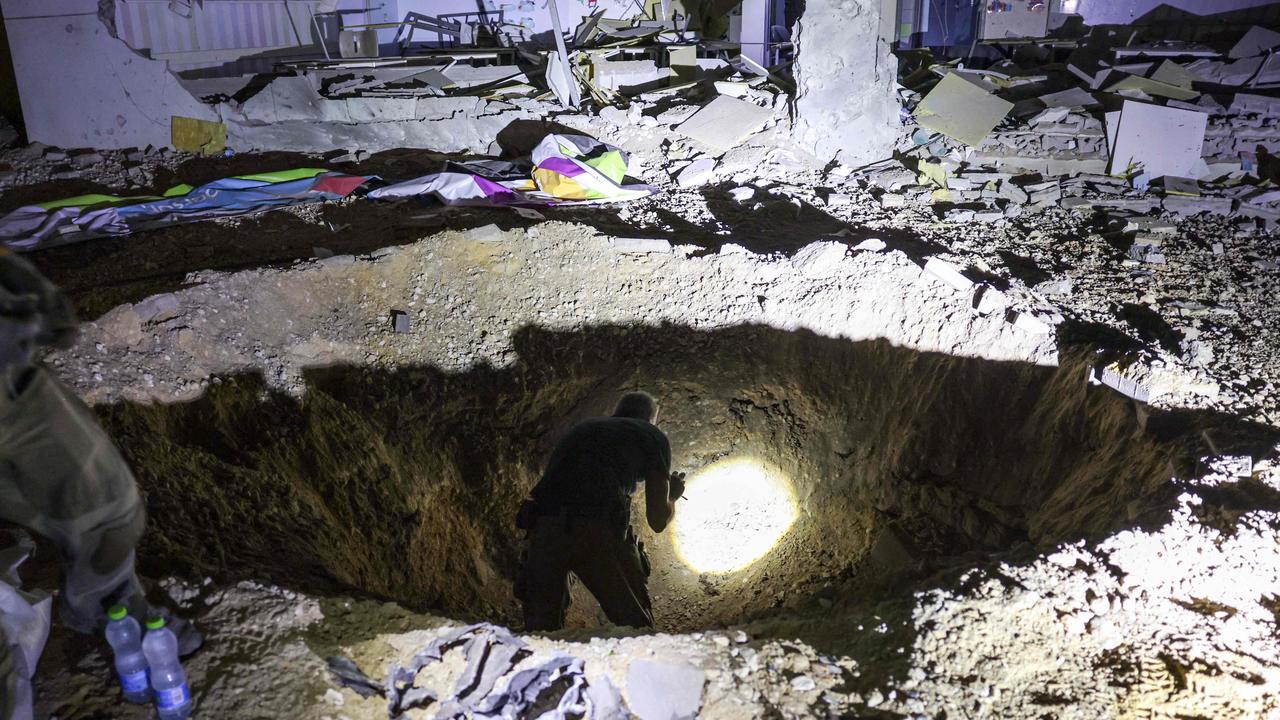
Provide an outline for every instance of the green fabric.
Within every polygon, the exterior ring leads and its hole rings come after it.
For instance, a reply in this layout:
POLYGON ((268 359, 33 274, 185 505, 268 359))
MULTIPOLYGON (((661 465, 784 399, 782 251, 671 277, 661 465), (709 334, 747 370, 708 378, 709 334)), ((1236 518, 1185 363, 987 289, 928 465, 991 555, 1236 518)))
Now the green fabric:
POLYGON ((609 151, 596 157, 582 160, 588 165, 594 168, 616 183, 621 184, 625 177, 627 165, 621 153, 617 151, 609 151))
MULTIPOLYGON (((178 184, 165 191, 162 196, 118 196, 102 194, 89 194, 35 204, 35 206, 50 211, 67 207, 86 207, 98 205, 123 204, 149 201, 185 195, 193 190, 193 186, 186 184, 178 184)), ((239 176, 233 176, 240 179, 272 183, 284 182, 314 177, 328 170, 321 168, 299 168, 287 170, 239 176)))
POLYGON ((256 180, 271 183, 283 182, 314 177, 329 170, 321 168, 298 168, 295 169, 247 175, 233 176, 239 179, 252 180, 256 180))
POLYGON ((47 210, 53 210, 66 207, 84 207, 103 204, 118 204, 159 199, 159 196, 116 196, 100 194, 89 194, 36 204, 35 206, 47 210))

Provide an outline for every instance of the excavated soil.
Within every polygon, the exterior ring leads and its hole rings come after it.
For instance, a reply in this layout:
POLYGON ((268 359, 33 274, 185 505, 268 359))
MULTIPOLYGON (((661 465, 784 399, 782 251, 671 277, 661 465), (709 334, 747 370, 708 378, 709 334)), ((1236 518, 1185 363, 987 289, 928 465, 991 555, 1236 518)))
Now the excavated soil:
MULTIPOLYGON (((571 333, 526 328, 515 335, 516 365, 449 373, 426 367, 385 370, 339 366, 309 372, 303 400, 272 392, 253 376, 226 377, 195 402, 167 405, 115 404, 100 411, 137 472, 150 510, 150 534, 141 554, 152 569, 269 581, 317 592, 358 592, 455 617, 519 624, 511 590, 521 542, 512 520, 556 437, 577 419, 606 412, 619 392, 642 387, 662 398, 661 425, 672 441, 677 469, 692 471, 723 458, 753 457, 777 467, 790 481, 800 512, 795 523, 768 555, 740 572, 699 574, 676 557, 669 534, 642 534, 654 557, 655 614, 663 629, 687 631, 736 623, 765 611, 843 592, 870 597, 884 586, 886 565, 899 575, 947 567, 986 553, 1103 534, 1165 499, 1156 492, 1173 468, 1193 461, 1195 420, 1166 418, 1161 433, 1149 432, 1131 402, 1106 389, 1087 385, 1084 366, 1070 361, 1057 368, 920 353, 879 342, 851 342, 755 326, 706 332, 677 327, 631 328, 612 326, 571 333)), ((584 592, 575 589, 573 626, 597 625, 595 606, 584 592)))

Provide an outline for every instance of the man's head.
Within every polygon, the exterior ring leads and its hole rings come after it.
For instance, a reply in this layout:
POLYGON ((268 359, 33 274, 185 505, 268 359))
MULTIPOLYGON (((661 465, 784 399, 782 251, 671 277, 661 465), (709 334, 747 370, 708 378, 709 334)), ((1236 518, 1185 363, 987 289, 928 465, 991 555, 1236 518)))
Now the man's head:
POLYGON ((622 417, 642 420, 652 423, 656 422, 658 410, 657 402, 652 396, 644 392, 631 392, 622 396, 618 402, 613 413, 613 417, 622 417))

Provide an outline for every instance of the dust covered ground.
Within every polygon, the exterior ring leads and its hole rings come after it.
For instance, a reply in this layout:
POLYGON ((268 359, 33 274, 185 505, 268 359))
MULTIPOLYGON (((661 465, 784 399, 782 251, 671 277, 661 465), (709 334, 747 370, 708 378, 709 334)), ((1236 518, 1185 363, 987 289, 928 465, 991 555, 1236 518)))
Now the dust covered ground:
MULTIPOLYGON (((818 171, 768 138, 721 160, 712 185, 681 190, 657 170, 685 151, 656 133, 631 135, 645 180, 665 186, 667 195, 621 208, 547 210, 545 222, 502 211, 359 201, 165 230, 44 251, 32 259, 69 291, 87 321, 77 347, 45 359, 98 410, 138 473, 151 515, 142 568, 188 608, 209 644, 187 664, 201 717, 383 718, 386 700, 360 697, 325 671, 325 658, 341 653, 377 680, 439 633, 475 620, 519 624, 511 589, 520 547, 511 518, 556 436, 577 419, 605 411, 618 392, 642 386, 660 395, 679 470, 729 457, 760 457, 784 470, 800 515, 772 553, 740 573, 696 573, 664 536, 649 536, 659 634, 631 634, 603 626, 591 599, 577 588, 569 630, 530 640, 530 664, 559 652, 583 659, 588 681, 615 686, 629 704, 629 663, 637 658, 697 668, 704 680, 699 717, 749 717, 1279 717, 1280 471, 1276 471, 1275 318, 1274 236, 1207 220, 1182 220, 1166 244, 1171 267, 1136 276, 1117 222, 1089 212, 1045 208, 993 225, 941 222, 923 205, 885 211, 875 176, 818 171), (1140 404, 1101 384, 1105 370, 1141 387, 1151 401, 1140 404), (409 333, 393 332, 392 311, 408 315, 409 333)), ((105 643, 57 632, 39 670, 40 712, 66 718, 146 716, 114 700, 105 643)), ((244 155, 219 161, 156 158, 135 181, 165 184, 165 167, 219 176, 301 159, 244 155)), ((447 693, 464 665, 457 651, 418 679, 447 693)), ((405 152, 374 156, 404 176, 439 159, 405 152)), ((1 198, 5 207, 70 189, 56 179, 1 198)))

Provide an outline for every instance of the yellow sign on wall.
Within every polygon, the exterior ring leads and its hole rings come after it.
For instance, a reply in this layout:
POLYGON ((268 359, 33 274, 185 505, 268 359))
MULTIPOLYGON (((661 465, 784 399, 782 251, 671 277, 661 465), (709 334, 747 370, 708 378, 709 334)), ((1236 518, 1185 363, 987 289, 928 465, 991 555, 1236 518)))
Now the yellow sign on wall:
POLYGON ((188 152, 206 155, 220 154, 226 149, 227 129, 223 123, 178 116, 171 116, 171 142, 176 149, 188 152))

